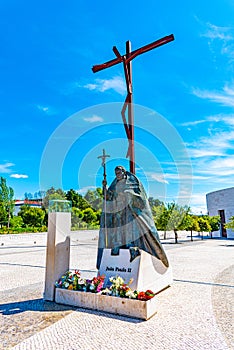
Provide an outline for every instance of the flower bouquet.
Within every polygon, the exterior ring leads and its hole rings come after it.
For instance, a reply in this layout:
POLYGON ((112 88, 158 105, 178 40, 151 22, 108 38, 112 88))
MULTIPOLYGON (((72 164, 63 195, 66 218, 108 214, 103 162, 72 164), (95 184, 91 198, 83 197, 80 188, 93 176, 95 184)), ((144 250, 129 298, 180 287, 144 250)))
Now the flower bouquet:
POLYGON ((157 299, 153 297, 156 295, 150 290, 142 291, 132 290, 129 285, 133 282, 131 278, 127 284, 121 276, 114 276, 110 277, 106 288, 104 288, 104 284, 105 276, 99 276, 88 279, 81 278, 80 271, 75 269, 75 272, 67 271, 55 284, 56 288, 55 295, 55 299, 56 303, 76 306, 78 307, 113 313, 146 320, 148 319, 157 312, 157 299))
POLYGON ((114 296, 124 298, 135 299, 143 301, 146 301, 154 297, 156 295, 151 290, 141 291, 133 290, 128 286, 132 283, 132 279, 126 284, 123 278, 119 276, 113 276, 109 278, 110 286, 104 289, 103 287, 105 279, 105 275, 99 275, 91 279, 87 279, 81 278, 80 270, 75 270, 75 272, 67 271, 59 280, 55 282, 55 286, 58 288, 66 289, 70 290, 97 293, 104 295, 114 296))
POLYGON ((93 279, 87 279, 81 278, 81 275, 79 270, 75 270, 74 274, 70 271, 67 271, 59 280, 55 282, 55 287, 60 288, 71 290, 89 292, 97 293, 100 292, 103 287, 104 279, 105 281, 105 276, 101 276, 99 275, 96 277, 91 278, 93 279))

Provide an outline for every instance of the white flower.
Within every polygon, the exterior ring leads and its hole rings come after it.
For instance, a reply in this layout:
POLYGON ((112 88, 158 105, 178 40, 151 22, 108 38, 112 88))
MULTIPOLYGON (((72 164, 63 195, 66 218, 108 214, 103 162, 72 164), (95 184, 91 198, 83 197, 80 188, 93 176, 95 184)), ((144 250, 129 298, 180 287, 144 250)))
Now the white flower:
POLYGON ((135 291, 130 290, 126 292, 126 297, 127 297, 131 299, 136 299, 137 295, 133 292, 135 291))
POLYGON ((79 277, 78 283, 82 285, 86 283, 86 281, 84 279, 80 278, 79 277))
POLYGON ((106 288, 99 293, 106 295, 111 295, 112 293, 112 291, 110 289, 106 288))

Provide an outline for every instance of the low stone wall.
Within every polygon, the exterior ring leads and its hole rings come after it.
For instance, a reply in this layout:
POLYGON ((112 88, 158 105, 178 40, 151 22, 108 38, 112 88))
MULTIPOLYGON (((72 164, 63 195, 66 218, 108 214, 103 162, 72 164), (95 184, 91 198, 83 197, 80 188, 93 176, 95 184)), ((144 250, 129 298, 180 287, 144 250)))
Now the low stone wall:
POLYGON ((56 288, 55 295, 55 302, 59 304, 68 305, 89 309, 108 312, 118 315, 122 315, 140 319, 147 320, 156 314, 158 305, 157 295, 150 300, 144 301, 133 299, 123 298, 111 296, 102 295, 88 292, 75 291, 64 289, 56 288))

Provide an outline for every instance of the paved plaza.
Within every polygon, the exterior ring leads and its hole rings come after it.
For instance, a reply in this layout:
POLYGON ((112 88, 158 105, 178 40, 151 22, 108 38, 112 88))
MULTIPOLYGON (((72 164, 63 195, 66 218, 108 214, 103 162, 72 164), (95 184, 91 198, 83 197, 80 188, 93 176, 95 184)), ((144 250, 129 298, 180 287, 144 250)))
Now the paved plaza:
MULTIPOLYGON (((186 235, 179 237, 179 242, 176 246, 173 240, 162 240, 173 270, 174 282, 172 286, 156 296, 158 300, 158 313, 147 321, 140 320, 96 311, 65 306, 43 301, 43 293, 45 273, 46 239, 46 233, 40 234, 8 235, 0 235, 0 298, 0 349, 38 349, 43 350, 62 349, 112 350, 117 349, 184 350, 209 349, 226 350, 234 348, 233 306, 234 296, 234 241, 221 239, 197 238, 191 243, 186 235)), ((79 268, 83 277, 93 277, 97 272, 95 267, 96 259, 98 231, 80 231, 72 233, 71 248, 71 258, 70 269, 79 268)))

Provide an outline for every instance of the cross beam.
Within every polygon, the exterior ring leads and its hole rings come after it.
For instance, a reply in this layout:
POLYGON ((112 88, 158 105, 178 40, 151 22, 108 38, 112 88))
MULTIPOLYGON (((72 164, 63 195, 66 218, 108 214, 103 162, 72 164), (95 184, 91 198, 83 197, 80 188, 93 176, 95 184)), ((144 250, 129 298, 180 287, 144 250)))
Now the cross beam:
POLYGON ((132 84, 132 69, 131 65, 133 59, 139 55, 170 42, 174 40, 174 36, 175 35, 171 34, 142 47, 135 50, 131 52, 131 45, 130 40, 126 42, 126 55, 121 55, 118 50, 115 46, 113 48, 116 58, 102 64, 92 66, 92 71, 95 73, 123 62, 126 83, 127 91, 127 96, 124 103, 121 113, 126 133, 129 143, 128 151, 126 157, 130 159, 130 171, 135 174, 135 166, 134 143, 134 126, 133 107, 132 84), (128 108, 128 123, 126 119, 125 113, 128 108))

